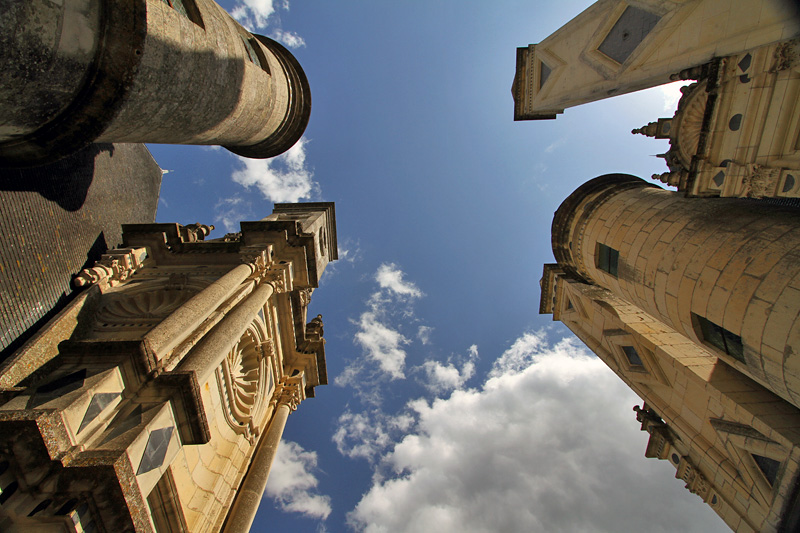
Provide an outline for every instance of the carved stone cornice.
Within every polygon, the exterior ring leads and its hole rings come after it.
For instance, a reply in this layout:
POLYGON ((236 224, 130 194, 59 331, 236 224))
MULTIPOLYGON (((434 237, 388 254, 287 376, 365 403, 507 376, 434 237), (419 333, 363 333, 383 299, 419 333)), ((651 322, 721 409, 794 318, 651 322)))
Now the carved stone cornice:
POLYGON ((83 269, 72 282, 77 287, 95 284, 102 284, 112 287, 130 278, 136 270, 142 266, 148 254, 145 247, 138 248, 126 248, 110 250, 107 254, 102 255, 100 260, 96 262, 94 267, 83 269))

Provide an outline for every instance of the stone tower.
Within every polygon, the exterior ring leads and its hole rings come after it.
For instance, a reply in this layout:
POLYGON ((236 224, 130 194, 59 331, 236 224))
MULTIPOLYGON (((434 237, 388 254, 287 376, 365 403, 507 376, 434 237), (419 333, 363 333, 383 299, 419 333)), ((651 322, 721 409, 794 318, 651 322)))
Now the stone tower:
POLYGON ((734 531, 796 531, 800 522, 800 408, 800 212, 753 200, 685 198, 682 193, 666 191, 632 176, 615 174, 599 177, 581 186, 562 203, 555 215, 551 234, 556 264, 544 266, 540 311, 565 324, 645 401, 645 406, 637 409, 637 417, 651 437, 645 455, 670 461, 689 490, 701 496, 734 531))
POLYGON ((242 156, 260 158, 272 157, 287 150, 300 138, 308 122, 311 102, 308 82, 297 60, 282 46, 269 38, 249 33, 212 0, 65 0, 61 2, 29 0, 22 2, 0 2, 0 162, 6 167, 41 164, 71 154, 93 142, 158 143, 221 145, 242 156))
POLYGON ((75 280, 85 289, 40 332, 14 354, 0 374, 0 528, 4 531, 247 531, 252 523, 288 415, 319 386, 327 383, 322 319, 307 317, 309 301, 328 262, 338 259, 333 203, 277 204, 272 215, 258 222, 242 222, 241 232, 206 242, 208 225, 140 224, 123 226, 124 248, 112 250, 75 280))
POLYGON ((600 0, 541 42, 517 50, 517 67, 512 89, 515 120, 552 119, 569 107, 655 86, 679 79, 695 79, 710 63, 760 47, 796 38, 800 33, 797 3, 789 0, 642 0, 638 1, 600 0))

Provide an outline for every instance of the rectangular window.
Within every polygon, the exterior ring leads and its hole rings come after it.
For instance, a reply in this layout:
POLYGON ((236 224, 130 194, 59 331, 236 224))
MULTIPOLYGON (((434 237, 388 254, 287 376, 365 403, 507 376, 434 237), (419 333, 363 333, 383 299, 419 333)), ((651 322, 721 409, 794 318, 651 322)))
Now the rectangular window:
POLYGON ((693 315, 697 320, 700 327, 700 332, 703 340, 738 360, 742 362, 746 362, 743 354, 743 346, 741 337, 717 325, 703 317, 697 315, 693 315))
POLYGON ((264 70, 265 72, 270 73, 268 64, 265 56, 264 56, 259 44, 254 37, 250 37, 240 36, 245 48, 248 57, 251 62, 264 70))
POLYGON ((204 25, 198 9, 192 0, 161 0, 167 5, 194 23, 204 29, 204 25))
POLYGON ((615 277, 618 277, 618 267, 619 253, 618 251, 603 244, 598 244, 596 259, 596 267, 615 277))
POLYGON ((642 361, 636 350, 633 346, 620 346, 626 356, 631 366, 635 366, 642 367, 644 366, 642 361))

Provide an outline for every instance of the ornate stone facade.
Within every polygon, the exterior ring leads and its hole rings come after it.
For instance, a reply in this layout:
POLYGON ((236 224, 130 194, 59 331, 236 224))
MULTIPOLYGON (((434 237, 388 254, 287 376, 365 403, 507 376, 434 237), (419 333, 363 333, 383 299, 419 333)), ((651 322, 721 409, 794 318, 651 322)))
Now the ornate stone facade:
MULTIPOLYGON (((789 40, 800 35, 800 25, 796 2, 780 0, 755 0, 744 2, 733 0, 599 0, 540 43, 517 49, 517 67, 512 89, 515 120, 552 119, 570 107, 663 84, 675 79, 697 79, 704 67, 717 58, 744 55, 750 50, 789 40)), ((793 62, 792 51, 781 51, 779 69, 793 62)))
POLYGON ((565 108, 678 80, 697 80, 684 89, 676 114, 632 131, 636 133, 669 140, 672 148, 664 154, 669 170, 652 178, 677 188, 689 196, 707 197, 800 198, 800 65, 800 8, 797 3, 780 0, 756 0, 744 3, 731 0, 636 1, 600 0, 540 43, 517 49, 517 68, 513 88, 515 121, 554 118, 565 108))
POLYGON ((109 252, 96 265, 83 271, 75 280, 84 289, 44 330, 16 352, 0 374, 0 528, 4 531, 247 531, 252 521, 288 414, 327 380, 321 317, 307 319, 309 301, 328 262, 338 258, 333 203, 277 204, 273 214, 259 222, 243 222, 240 235, 206 241, 202 225, 140 224, 123 226, 123 248, 109 252))

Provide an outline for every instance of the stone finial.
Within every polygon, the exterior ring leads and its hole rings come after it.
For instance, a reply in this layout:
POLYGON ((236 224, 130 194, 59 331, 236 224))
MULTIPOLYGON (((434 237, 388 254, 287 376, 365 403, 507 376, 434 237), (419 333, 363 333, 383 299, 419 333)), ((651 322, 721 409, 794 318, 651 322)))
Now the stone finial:
POLYGON ((644 126, 643 127, 631 130, 631 134, 641 134, 650 137, 655 137, 658 132, 658 121, 654 122, 651 122, 644 126))
POLYGON ((197 222, 195 223, 179 227, 183 242, 193 242, 204 241, 207 236, 216 228, 212 225, 205 225, 197 222))
POLYGON ((678 172, 666 172, 659 174, 654 174, 650 177, 655 181, 659 181, 665 184, 672 186, 678 187, 680 184, 681 172, 677 171, 678 172))

